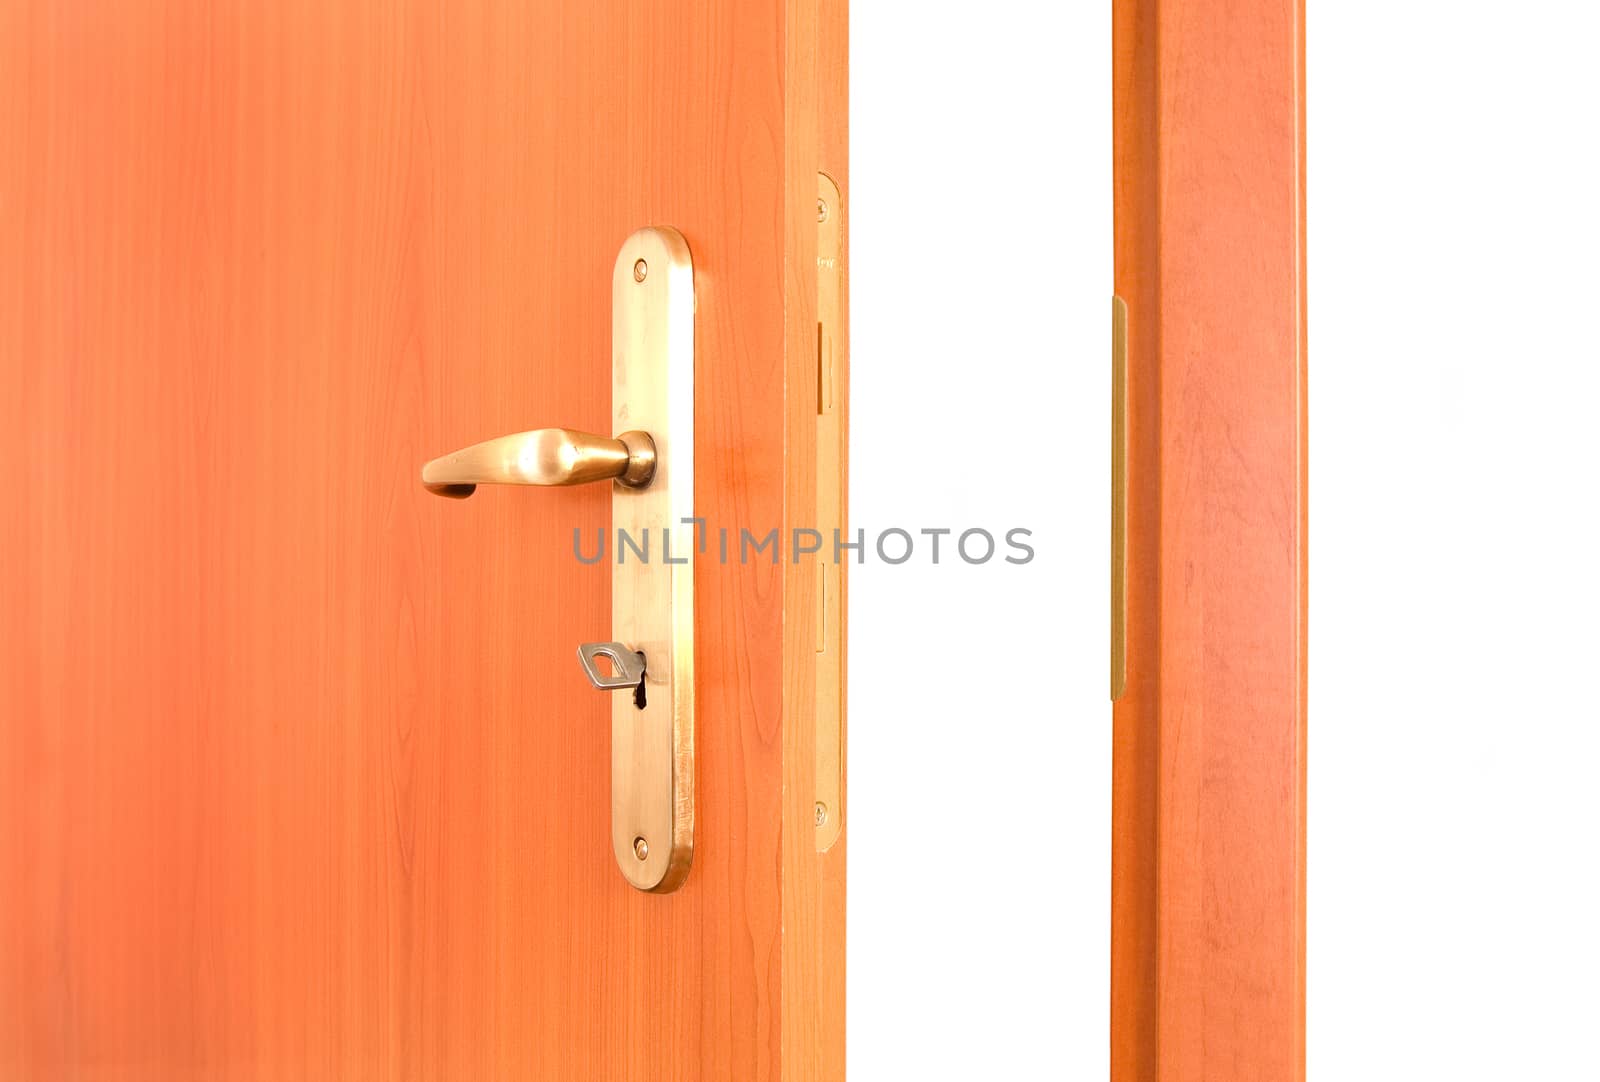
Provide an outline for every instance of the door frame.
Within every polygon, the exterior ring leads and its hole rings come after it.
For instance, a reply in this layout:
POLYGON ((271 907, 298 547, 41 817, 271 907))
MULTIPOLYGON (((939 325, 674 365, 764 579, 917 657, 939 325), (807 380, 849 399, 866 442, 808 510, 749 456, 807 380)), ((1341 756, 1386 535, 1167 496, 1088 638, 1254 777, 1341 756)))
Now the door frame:
POLYGON ((1111 999, 1112 1080, 1303 1080, 1305 1059, 1306 673, 1306 369, 1304 0, 1113 0, 1115 291, 1126 304, 1126 584, 1124 598, 1125 686, 1114 702, 1111 999))

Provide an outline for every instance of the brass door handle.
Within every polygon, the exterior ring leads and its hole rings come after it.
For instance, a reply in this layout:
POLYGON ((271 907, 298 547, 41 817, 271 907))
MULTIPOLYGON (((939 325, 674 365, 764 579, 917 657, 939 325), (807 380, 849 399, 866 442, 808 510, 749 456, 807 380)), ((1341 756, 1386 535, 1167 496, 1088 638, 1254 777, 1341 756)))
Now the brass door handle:
POLYGON ((655 443, 648 432, 628 431, 613 439, 567 429, 551 428, 514 434, 478 443, 428 462, 422 469, 422 482, 430 492, 453 499, 470 497, 478 484, 565 486, 612 479, 629 488, 646 488, 654 476, 656 463, 655 443))
MULTIPOLYGON (((610 585, 610 628, 592 622, 573 635, 607 641, 584 642, 578 654, 590 681, 603 690, 632 688, 633 696, 611 695, 611 849, 622 876, 641 892, 666 893, 682 886, 692 864, 695 816, 695 522, 695 429, 695 296, 693 262, 683 234, 667 226, 649 226, 628 235, 613 264, 610 372, 611 438, 563 429, 536 430, 489 440, 436 459, 422 468, 422 481, 429 491, 456 499, 470 496, 479 484, 573 485, 610 479, 610 520, 619 542, 661 534, 661 559, 618 560, 608 568, 610 585)), ((605 789, 588 784, 582 792, 603 798, 605 789)))

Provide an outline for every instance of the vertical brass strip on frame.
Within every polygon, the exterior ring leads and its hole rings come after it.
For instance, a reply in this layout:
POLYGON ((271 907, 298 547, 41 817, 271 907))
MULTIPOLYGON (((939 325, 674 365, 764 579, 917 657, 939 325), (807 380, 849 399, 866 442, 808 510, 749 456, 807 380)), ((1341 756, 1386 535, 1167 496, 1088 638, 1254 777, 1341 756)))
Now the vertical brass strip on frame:
POLYGON ((1111 525, 1110 665, 1110 698, 1114 703, 1122 694, 1126 684, 1127 604, 1126 560, 1127 556, 1127 360, 1128 308, 1122 297, 1112 296, 1111 525))
POLYGON ((844 431, 839 408, 842 378, 839 335, 842 267, 842 197, 836 184, 826 174, 818 174, 818 226, 817 271, 818 352, 816 431, 816 527, 823 539, 817 564, 819 600, 815 674, 815 719, 816 747, 815 848, 820 852, 828 850, 840 836, 844 811, 842 746, 844 703, 844 566, 835 559, 834 538, 843 535, 845 515, 842 473, 844 431))

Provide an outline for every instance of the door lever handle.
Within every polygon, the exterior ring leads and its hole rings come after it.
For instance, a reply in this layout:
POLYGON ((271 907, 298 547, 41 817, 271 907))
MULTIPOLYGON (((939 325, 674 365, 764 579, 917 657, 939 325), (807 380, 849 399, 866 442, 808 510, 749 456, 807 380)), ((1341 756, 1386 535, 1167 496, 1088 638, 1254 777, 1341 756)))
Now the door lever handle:
MULTIPOLYGON (((619 538, 665 529, 662 560, 620 561, 610 567, 610 642, 583 643, 579 656, 592 683, 604 689, 632 688, 633 696, 610 696, 611 848, 622 877, 641 892, 666 893, 681 887, 692 863, 695 819, 695 574, 692 524, 697 521, 695 495, 695 297, 693 263, 685 237, 670 226, 651 226, 634 231, 621 244, 611 274, 610 430, 615 439, 559 428, 517 433, 470 446, 427 463, 420 478, 430 492, 459 499, 471 495, 479 484, 572 485, 610 479, 610 521, 619 538)), ((603 798, 604 789, 585 784, 584 795, 603 798)))
POLYGON ((628 488, 648 487, 655 473, 656 455, 654 439, 644 431, 628 431, 613 439, 567 429, 550 428, 509 435, 475 444, 428 462, 421 471, 425 488, 438 495, 459 499, 471 496, 478 484, 567 486, 611 479, 628 488))

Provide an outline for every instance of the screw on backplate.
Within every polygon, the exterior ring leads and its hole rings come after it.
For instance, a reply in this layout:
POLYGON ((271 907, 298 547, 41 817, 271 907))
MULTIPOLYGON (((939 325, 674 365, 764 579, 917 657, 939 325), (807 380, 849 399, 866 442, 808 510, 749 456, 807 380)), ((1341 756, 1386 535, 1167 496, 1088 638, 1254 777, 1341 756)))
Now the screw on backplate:
POLYGON ((827 221, 829 210, 828 205, 825 200, 819 197, 817 200, 817 221, 820 223, 827 221))
POLYGON ((633 267, 633 276, 636 282, 643 282, 647 276, 648 270, 648 266, 645 260, 641 258, 636 261, 633 267))
POLYGON ((634 838, 633 845, 633 849, 636 857, 639 861, 643 861, 647 859, 649 852, 649 848, 645 839, 641 836, 634 838))
POLYGON ((828 814, 827 806, 821 801, 815 803, 814 813, 816 826, 823 826, 826 822, 828 814))

